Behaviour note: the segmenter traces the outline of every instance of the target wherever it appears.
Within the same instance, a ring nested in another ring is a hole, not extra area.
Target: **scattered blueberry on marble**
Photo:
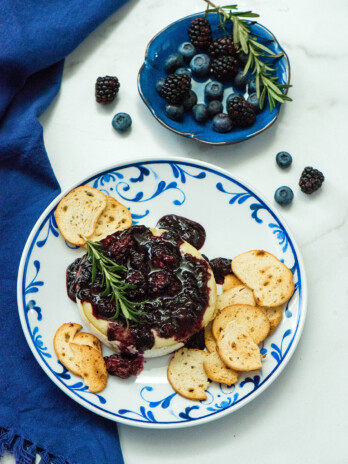
[[[190,62],[190,68],[191,68],[194,75],[200,77],[202,77],[207,76],[210,70],[210,59],[208,55],[204,54],[198,54],[194,56]]]
[[[211,101],[212,100],[222,100],[223,98],[224,90],[224,86],[219,82],[215,81],[211,81],[206,84],[204,93],[207,100]]]
[[[197,96],[195,92],[191,90],[188,95],[183,101],[183,104],[182,102],[185,111],[190,111],[193,107],[193,106],[197,104]]]
[[[178,53],[179,53],[183,56],[185,61],[189,62],[193,57],[196,53],[196,49],[192,43],[188,42],[184,42],[178,46]]]
[[[212,100],[208,105],[208,111],[210,116],[212,117],[218,114],[223,112],[223,105],[221,101],[217,100]]]
[[[286,168],[290,166],[292,162],[292,157],[288,152],[282,151],[283,152],[279,152],[276,156],[276,162],[280,168]]]
[[[240,91],[245,92],[248,81],[248,79],[246,75],[245,76],[241,70],[240,72],[238,72],[234,79],[234,87]]]
[[[183,105],[175,105],[167,104],[165,108],[165,112],[167,116],[171,119],[176,121],[180,121],[183,119],[184,115],[184,109]]]
[[[218,113],[220,114],[215,115],[212,121],[213,125],[213,129],[217,132],[224,133],[230,132],[233,128],[233,124],[231,120],[227,114],[223,113]]]
[[[170,55],[166,58],[164,65],[166,72],[169,74],[173,73],[177,69],[184,66],[184,60],[183,56],[179,53],[175,53]]]
[[[209,118],[209,114],[207,106],[203,104],[197,104],[192,108],[192,112],[194,119],[198,122],[206,122]]]
[[[287,186],[283,186],[278,188],[275,192],[274,198],[276,202],[282,205],[286,205],[291,203],[293,200],[294,196],[293,192],[291,188]]]
[[[127,131],[131,126],[132,122],[132,120],[129,114],[120,112],[122,113],[118,113],[113,117],[112,121],[112,125],[115,130],[121,132]]]

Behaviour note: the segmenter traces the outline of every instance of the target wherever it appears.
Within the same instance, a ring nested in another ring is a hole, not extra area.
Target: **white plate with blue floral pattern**
[[[82,181],[77,185],[89,185],[115,197],[130,209],[134,222],[154,227],[159,218],[166,214],[176,214],[196,221],[205,227],[207,237],[201,252],[210,258],[221,257],[231,258],[239,253],[252,249],[264,249],[274,254],[290,268],[294,275],[295,293],[284,308],[284,316],[276,331],[266,339],[260,350],[265,355],[262,370],[241,375],[237,384],[230,387],[213,382],[207,390],[207,400],[196,402],[183,398],[173,391],[167,380],[166,370],[170,356],[147,360],[141,375],[125,380],[110,376],[105,390],[98,394],[90,393],[79,377],[68,372],[58,360],[53,349],[53,337],[58,327],[65,322],[80,322],[76,305],[67,297],[65,272],[68,265],[85,251],[65,243],[58,230],[54,217],[55,207],[69,191],[64,192],[51,203],[38,220],[27,241],[21,260],[18,279],[18,302],[20,318],[26,339],[35,357],[45,372],[61,390],[87,409],[112,420],[135,426],[153,428],[176,428],[201,424],[224,416],[240,408],[255,398],[270,385],[285,367],[292,355],[300,338],[305,318],[307,294],[305,274],[299,250],[287,226],[266,200],[252,188],[220,168],[193,159],[166,159],[138,160],[113,167]],[[103,354],[110,353],[106,347]]]

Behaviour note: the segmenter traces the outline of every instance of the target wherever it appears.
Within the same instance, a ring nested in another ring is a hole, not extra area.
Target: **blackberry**
[[[236,58],[232,56],[223,56],[213,60],[211,63],[211,67],[210,71],[215,79],[222,82],[234,79],[238,72],[238,62]]]
[[[104,77],[98,77],[95,86],[95,97],[97,102],[103,104],[108,104],[112,102],[115,98],[120,88],[120,84],[118,78],[114,76],[106,76]]]
[[[320,188],[325,179],[323,173],[318,170],[311,167],[306,167],[303,171],[299,181],[299,185],[301,189],[301,191],[307,194],[311,194],[312,193]]]
[[[178,74],[170,74],[165,80],[160,90],[160,94],[168,103],[176,105],[181,103],[190,91],[191,79],[187,74],[180,75]]]
[[[227,111],[234,125],[240,128],[244,128],[252,126],[254,123],[256,118],[255,113],[253,106],[249,103],[241,96],[235,96],[228,102],[227,107]]]
[[[211,27],[207,19],[202,17],[198,17],[193,19],[188,30],[188,35],[191,42],[195,47],[202,49],[207,49],[212,41],[212,36]]]
[[[225,36],[218,38],[211,43],[208,51],[212,58],[215,58],[228,55],[235,56],[236,56],[237,52],[233,42],[233,36],[229,35],[230,36]]]

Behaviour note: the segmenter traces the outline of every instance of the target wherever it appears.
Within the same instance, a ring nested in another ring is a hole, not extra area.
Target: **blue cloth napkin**
[[[64,59],[84,38],[127,0],[1,0],[0,5],[0,226],[0,299],[1,303],[0,318],[1,353],[0,358],[0,458],[5,451],[13,452],[17,463],[30,464],[35,462],[35,454],[40,453],[41,463],[102,464],[123,463],[116,424],[91,413],[61,392],[44,373],[32,354],[23,335],[17,311],[16,284],[19,262],[26,239],[40,214],[61,190],[51,168],[44,146],[42,129],[38,118],[53,100],[60,88]]]

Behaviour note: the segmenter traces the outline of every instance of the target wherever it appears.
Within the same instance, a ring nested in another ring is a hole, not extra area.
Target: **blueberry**
[[[286,168],[290,166],[292,162],[292,157],[288,152],[282,151],[283,152],[279,152],[276,156],[276,161],[279,167],[284,168]]]
[[[188,95],[184,100],[183,103],[182,102],[185,111],[188,111],[192,109],[195,104],[196,106],[197,100],[197,96],[195,92],[191,90]]]
[[[248,82],[248,94],[251,95],[251,94],[256,93],[256,79],[254,78]],[[262,82],[260,80],[260,86],[259,84],[260,89],[260,93],[262,92],[263,88],[264,87]]]
[[[211,117],[215,116],[216,114],[224,112],[223,111],[223,105],[221,101],[217,100],[212,100],[208,105],[208,111]]]
[[[235,77],[234,82],[234,87],[243,92],[245,92],[248,81],[248,79],[246,75],[243,75],[243,72],[239,71]]]
[[[253,107],[257,113],[261,111],[259,104],[259,99],[257,97],[256,93],[254,93],[248,96],[247,100]]]
[[[209,118],[209,114],[207,106],[203,104],[195,104],[197,105],[193,106],[192,111],[194,119],[198,122],[206,122]]]
[[[156,89],[159,94],[160,92],[165,80],[165,78],[160,78],[156,83]]]
[[[190,63],[190,67],[192,70],[193,74],[199,77],[203,77],[209,74],[210,66],[210,59],[208,55],[204,54],[197,54],[191,59]]]
[[[241,64],[244,68],[247,63],[249,57],[250,56],[242,51],[240,52],[239,52],[237,56],[240,64]]]
[[[276,202],[280,203],[278,204],[286,205],[291,203],[294,197],[294,196],[293,192],[291,188],[287,186],[282,186],[277,189],[274,196]]]
[[[183,119],[184,115],[184,107],[181,105],[175,105],[167,104],[165,108],[165,112],[167,116],[171,119],[176,121],[180,121]]]
[[[181,75],[185,74],[191,77],[192,73],[192,70],[190,68],[180,67],[182,68],[178,68],[175,72],[175,74],[177,74]]]
[[[180,53],[184,58],[184,60],[189,62],[193,57],[196,53],[196,50],[193,44],[189,42],[185,42],[181,44],[180,44],[178,48],[178,53]]]
[[[166,72],[169,74],[173,73],[177,69],[184,66],[184,60],[182,55],[178,53],[175,53],[170,55],[166,58],[164,65]]]
[[[129,129],[132,123],[132,120],[129,114],[125,113],[118,113],[113,117],[112,121],[112,125],[114,129],[121,132],[125,131]]]
[[[227,114],[223,113],[218,113],[220,114],[215,115],[212,121],[213,123],[213,129],[217,132],[224,133],[229,132],[233,129],[233,124],[231,120]]]
[[[224,91],[224,87],[220,82],[212,81],[206,84],[204,93],[207,100],[222,100]]]

